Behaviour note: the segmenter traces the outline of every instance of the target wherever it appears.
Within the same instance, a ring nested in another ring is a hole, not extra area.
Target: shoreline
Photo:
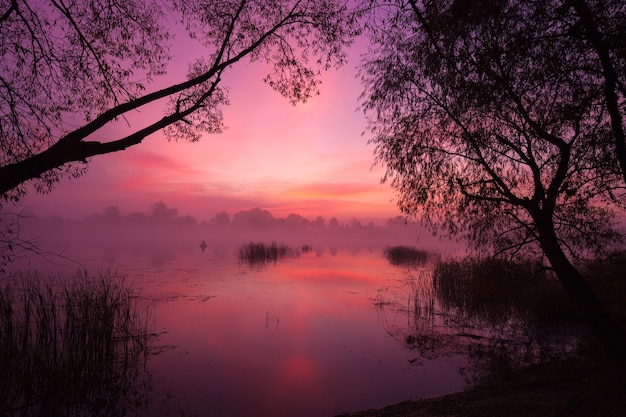
[[[581,417],[615,417],[626,416],[626,364],[617,364],[583,358],[577,358],[551,362],[513,370],[504,370],[492,375],[480,384],[467,390],[437,397],[414,400],[409,400],[379,408],[339,414],[332,417],[468,417],[473,416],[492,417],[534,417],[538,416]]]

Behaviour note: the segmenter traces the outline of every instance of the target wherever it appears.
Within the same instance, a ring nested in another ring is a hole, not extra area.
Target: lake
[[[78,267],[93,271],[114,269],[137,292],[138,311],[149,312],[150,341],[145,363],[131,375],[136,383],[133,400],[137,406],[126,410],[127,415],[270,416],[304,416],[319,417],[377,407],[409,399],[430,397],[465,389],[474,380],[476,359],[496,337],[501,341],[511,337],[512,324],[520,319],[508,319],[496,329],[458,318],[450,311],[443,311],[432,290],[432,264],[441,255],[431,254],[426,261],[414,266],[393,265],[384,257],[382,247],[333,247],[319,245],[305,248],[296,247],[299,255],[260,265],[248,265],[237,260],[236,247],[209,247],[203,251],[196,247],[183,251],[110,251],[69,249],[67,254],[82,252],[69,260],[57,259],[44,265],[32,260],[28,268],[56,271],[56,281]],[[539,348],[514,329],[516,345],[534,353]]]

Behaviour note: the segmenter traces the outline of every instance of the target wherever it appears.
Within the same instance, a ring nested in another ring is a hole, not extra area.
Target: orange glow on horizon
[[[188,214],[202,221],[208,220],[216,213],[225,211],[231,214],[259,206],[280,218],[294,212],[310,219],[320,215],[326,218],[386,219],[400,214],[394,203],[394,195],[389,186],[379,184],[384,171],[379,167],[372,168],[373,150],[362,135],[366,125],[362,113],[356,111],[361,86],[354,76],[354,68],[359,51],[352,51],[352,61],[338,71],[332,70],[322,75],[321,94],[295,107],[261,81],[263,66],[258,64],[238,65],[223,78],[229,92],[231,105],[224,109],[225,132],[218,135],[205,135],[198,143],[168,142],[161,133],[148,137],[140,144],[125,151],[93,158],[90,162],[88,173],[79,179],[62,181],[49,195],[28,195],[24,204],[43,217],[54,214],[71,217],[83,217],[100,212],[106,207],[117,204],[122,212],[144,211],[157,201],[163,201],[181,214]],[[115,139],[163,115],[158,106],[151,110],[129,115],[130,128],[121,122],[100,133],[96,139],[105,140]],[[181,76],[178,72],[167,78],[176,82]]]

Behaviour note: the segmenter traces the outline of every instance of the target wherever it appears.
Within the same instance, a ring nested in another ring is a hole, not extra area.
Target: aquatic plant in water
[[[413,270],[406,276],[406,295],[399,292],[389,295],[385,286],[379,291],[379,295],[371,300],[380,315],[388,309],[394,319],[385,322],[389,334],[400,341],[408,350],[416,353],[415,357],[408,359],[411,364],[421,364],[425,360],[442,356],[459,354],[468,355],[471,369],[466,375],[470,378],[479,378],[485,370],[536,363],[554,356],[565,356],[574,354],[581,332],[580,326],[572,320],[571,306],[566,305],[564,293],[557,282],[544,272],[537,274],[542,264],[529,260],[514,262],[497,259],[466,258],[459,260],[437,261],[432,268]],[[544,306],[540,311],[536,308],[547,303],[553,304],[558,314],[549,314]],[[564,321],[564,311],[570,309],[569,319]]]
[[[46,278],[33,274],[21,274],[0,280],[0,403],[0,415],[41,416],[45,415],[84,416],[123,416],[133,409],[147,405],[151,380],[146,368],[146,361],[149,354],[149,343],[155,335],[150,330],[149,312],[138,308],[136,294],[121,277],[111,273],[102,274],[95,279],[82,272],[69,280],[58,278]]]
[[[408,246],[394,246],[392,247],[386,247],[383,251],[384,257],[393,265],[399,266],[400,265],[415,266],[424,265],[427,261],[429,257],[427,251]]]
[[[283,244],[277,244],[275,241],[270,244],[250,242],[240,247],[238,251],[238,258],[240,263],[244,263],[250,266],[262,266],[267,263],[276,263],[279,259],[286,258],[294,258],[299,256],[299,251]]]

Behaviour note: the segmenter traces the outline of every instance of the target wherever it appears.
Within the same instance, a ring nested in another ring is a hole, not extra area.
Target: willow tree
[[[318,90],[320,71],[345,62],[344,48],[350,44],[355,27],[342,2],[322,0],[234,0],[230,1],[138,0],[12,0],[3,3],[0,13],[0,194],[3,202],[19,200],[29,188],[24,184],[29,183],[38,191],[49,191],[61,177],[77,177],[84,172],[90,157],[123,150],[140,143],[151,134],[163,130],[169,138],[196,141],[205,133],[219,133],[223,126],[221,109],[229,102],[221,81],[227,78],[226,70],[245,59],[267,63],[270,70],[264,81],[294,103],[305,101]],[[153,81],[166,73],[170,56],[170,28],[167,22],[180,22],[197,43],[191,47],[197,52],[196,60],[190,63],[188,75],[182,74],[170,85],[155,89]],[[163,114],[149,121],[144,111],[141,125],[131,125],[129,133],[115,138],[106,127],[148,107],[161,106]]]
[[[481,1],[445,0],[373,2],[365,20],[373,45],[364,57],[361,75],[366,89],[362,97],[378,161],[387,167],[386,179],[398,190],[400,208],[407,214],[418,215],[434,227],[465,236],[475,247],[499,254],[542,253],[564,286],[613,356],[625,356],[624,332],[605,311],[573,263],[573,259],[606,250],[621,239],[615,228],[615,210],[625,205],[624,181],[619,162],[619,129],[624,123],[624,90],[618,78],[607,81],[607,71],[590,36],[590,24],[598,31],[607,31],[601,39],[612,39],[607,46],[612,67],[624,73],[626,15],[621,1],[597,0],[589,5],[581,1]],[[580,16],[582,3],[587,14]]]

